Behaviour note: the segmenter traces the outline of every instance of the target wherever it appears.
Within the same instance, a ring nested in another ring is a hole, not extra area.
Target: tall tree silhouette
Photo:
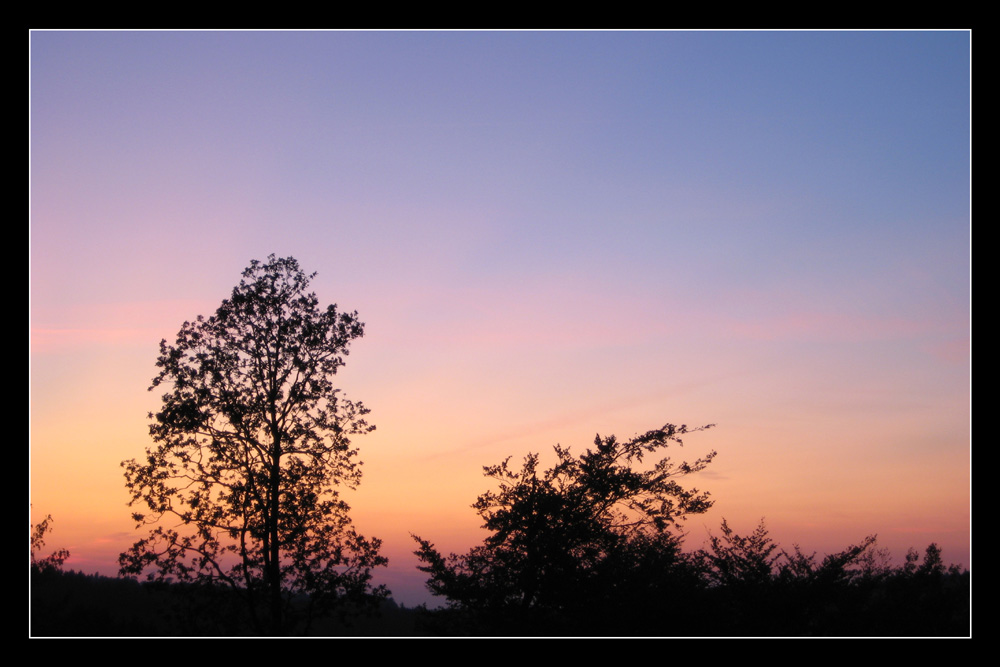
[[[308,287],[313,275],[304,274],[295,259],[270,256],[266,262],[252,261],[232,293],[211,317],[184,323],[173,346],[162,340],[157,365],[160,369],[149,390],[166,385],[161,411],[150,415],[153,445],[142,459],[122,462],[132,504],[147,508],[132,515],[139,526],[157,524],[146,537],[120,556],[121,573],[134,576],[149,570],[149,578],[228,586],[241,598],[255,631],[279,634],[294,630],[302,615],[308,621],[347,598],[382,597],[386,591],[370,587],[371,569],[387,562],[379,553],[380,540],[361,537],[352,526],[348,506],[338,495],[337,486],[355,487],[362,473],[349,437],[375,429],[364,420],[368,409],[343,397],[332,383],[352,341],[364,335],[357,313],[340,313],[334,304],[322,309]]]
[[[682,445],[680,436],[696,429],[668,424],[627,441],[597,436],[593,448],[576,457],[566,448],[555,446],[556,465],[541,472],[537,453],[528,455],[519,470],[511,467],[509,458],[500,464],[484,468],[486,476],[497,482],[497,489],[485,492],[473,505],[491,534],[478,546],[463,555],[442,556],[429,541],[414,536],[420,546],[416,553],[424,564],[419,568],[430,575],[428,586],[432,593],[446,597],[453,608],[474,611],[535,611],[558,616],[573,605],[596,605],[598,592],[611,590],[629,578],[622,568],[644,559],[637,554],[654,549],[675,551],[678,537],[669,530],[687,515],[705,512],[712,505],[707,493],[683,488],[676,479],[700,471],[712,461],[714,451],[692,463],[674,463],[666,456],[651,466],[642,466],[644,458],[660,452],[672,443]]]

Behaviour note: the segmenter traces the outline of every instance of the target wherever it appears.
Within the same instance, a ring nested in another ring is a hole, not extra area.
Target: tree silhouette
[[[29,525],[30,537],[30,547],[31,569],[37,572],[44,573],[60,571],[64,563],[70,556],[70,552],[64,548],[59,549],[48,556],[43,558],[38,558],[38,554],[44,546],[46,534],[51,531],[52,516],[50,514],[37,524]]]
[[[888,550],[878,548],[875,534],[840,551],[818,558],[815,552],[807,555],[795,544],[792,553],[782,549],[772,540],[762,520],[750,535],[737,535],[723,518],[721,535],[710,536],[709,546],[698,553],[708,586],[702,593],[703,607],[711,610],[715,634],[763,636],[779,635],[892,636],[962,635],[968,631],[969,573],[955,565],[946,568],[936,543],[928,546],[922,565],[919,554],[911,548],[904,565],[893,568]]]
[[[137,575],[149,569],[149,578],[227,587],[237,595],[256,632],[288,633],[345,600],[385,597],[384,588],[370,589],[371,569],[387,562],[379,553],[380,541],[359,536],[352,527],[348,506],[338,495],[337,486],[356,487],[362,474],[349,438],[375,429],[365,421],[366,408],[341,396],[332,379],[344,362],[351,341],[364,335],[357,313],[339,313],[335,305],[320,309],[316,295],[307,291],[312,275],[305,275],[295,259],[270,256],[266,262],[252,261],[239,284],[211,317],[184,323],[173,346],[162,340],[151,389],[168,386],[160,411],[151,415],[150,433],[155,444],[142,459],[122,462],[132,504],[146,505],[147,510],[132,514],[138,525],[160,524],[119,558],[122,575]]]
[[[484,467],[485,475],[495,481],[499,487],[480,496],[474,505],[491,534],[465,555],[442,556],[429,541],[414,536],[421,547],[415,552],[424,564],[420,569],[430,575],[428,586],[432,593],[447,597],[452,608],[480,613],[516,611],[523,618],[559,617],[573,607],[598,605],[603,592],[614,590],[628,579],[629,563],[665,561],[649,557],[652,552],[675,554],[679,539],[669,531],[685,516],[704,512],[712,505],[707,493],[682,488],[676,478],[703,470],[715,455],[714,451],[692,463],[673,463],[668,456],[643,470],[643,459],[674,443],[681,445],[681,435],[698,430],[669,424],[622,443],[613,436],[595,439],[594,447],[578,457],[556,445],[557,464],[540,472],[538,454],[528,454],[519,470],[510,467],[509,458],[499,465]]]
[[[763,520],[749,536],[741,536],[731,529],[724,518],[721,525],[722,536],[710,535],[710,549],[701,553],[709,565],[708,574],[710,581],[720,585],[733,586],[759,586],[770,583],[782,552],[774,553],[780,547],[771,540]]]

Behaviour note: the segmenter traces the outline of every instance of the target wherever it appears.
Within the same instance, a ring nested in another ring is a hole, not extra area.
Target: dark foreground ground
[[[927,577],[897,575],[846,586],[793,587],[773,585],[741,588],[729,587],[678,590],[676,597],[645,599],[635,596],[619,599],[618,604],[552,611],[512,608],[476,610],[432,610],[402,607],[386,599],[374,614],[345,612],[341,618],[320,619],[309,629],[312,636],[400,637],[425,636],[896,636],[970,637],[970,573],[951,571]],[[239,624],[218,592],[208,596],[185,587],[151,584],[72,572],[31,573],[29,634],[34,637],[243,636],[254,634]]]

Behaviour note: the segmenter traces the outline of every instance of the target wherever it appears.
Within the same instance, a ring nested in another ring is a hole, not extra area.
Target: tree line
[[[152,444],[141,458],[122,462],[137,527],[149,531],[119,558],[120,573],[177,591],[223,634],[290,635],[329,631],[331,619],[359,618],[386,607],[389,591],[372,583],[374,569],[386,565],[379,540],[358,534],[339,490],[359,484],[362,470],[352,438],[372,431],[364,404],[347,399],[333,382],[353,342],[365,333],[357,313],[321,307],[296,259],[270,256],[265,262],[253,261],[215,314],[184,323],[173,344],[162,340],[150,391],[164,388],[160,410],[149,415]],[[493,484],[473,505],[489,535],[465,554],[442,555],[427,538],[413,536],[429,590],[446,601],[444,609],[416,611],[415,633],[451,635],[639,635],[964,634],[968,631],[969,572],[944,565],[935,544],[893,568],[873,536],[825,558],[782,549],[770,540],[763,522],[751,535],[738,536],[725,521],[705,550],[684,552],[682,522],[711,508],[710,494],[682,485],[683,478],[707,468],[716,452],[689,461],[675,461],[665,451],[683,445],[683,437],[712,427],[667,424],[627,440],[600,436],[580,455],[556,445],[554,465],[544,470],[536,453],[513,465],[510,458],[483,471]],[[68,552],[35,561],[50,517],[32,531],[32,581],[58,571]]]

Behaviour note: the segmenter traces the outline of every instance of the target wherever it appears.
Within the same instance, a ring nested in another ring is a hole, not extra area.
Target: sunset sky
[[[215,311],[252,259],[292,255],[310,273],[319,302],[357,311],[367,327],[338,379],[347,396],[369,406],[378,431],[357,441],[366,473],[360,490],[346,494],[359,532],[382,539],[391,564],[375,576],[407,605],[427,601],[410,532],[447,551],[465,551],[484,537],[470,503],[489,487],[481,467],[564,444],[579,454],[600,434],[625,438],[668,423],[718,426],[687,438],[680,459],[719,451],[711,467],[687,482],[713,494],[714,509],[685,523],[687,548],[699,549],[725,517],[737,532],[750,532],[762,517],[782,547],[831,553],[874,533],[896,559],[937,541],[947,562],[970,563],[970,38],[969,32],[42,32],[30,34],[30,517],[54,516],[49,548],[69,548],[68,568],[114,575],[118,554],[142,535],[133,527],[120,463],[149,447],[147,413],[157,408],[160,392],[148,392],[161,338],[173,339],[183,322]]]

